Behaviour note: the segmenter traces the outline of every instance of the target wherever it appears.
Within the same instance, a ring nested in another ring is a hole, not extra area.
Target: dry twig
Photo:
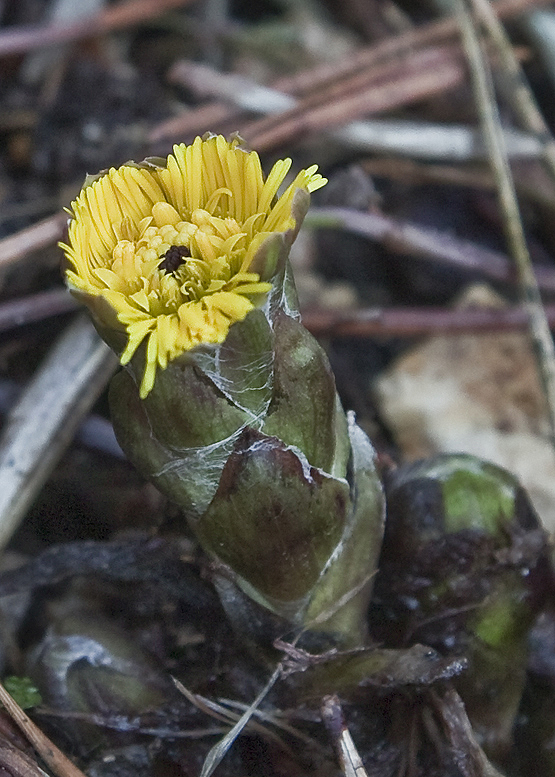
[[[305,226],[319,228],[344,229],[376,241],[394,253],[415,255],[422,258],[453,265],[471,272],[479,272],[492,280],[513,284],[515,279],[514,267],[508,257],[502,253],[456,237],[449,233],[396,219],[377,212],[362,212],[351,209],[337,207],[323,208],[313,207],[305,219]],[[538,267],[536,270],[541,288],[546,292],[555,292],[555,271],[546,267]]]
[[[522,298],[529,317],[530,333],[538,355],[538,365],[547,401],[552,437],[555,443],[555,349],[526,244],[516,193],[505,149],[490,71],[470,14],[465,5],[465,0],[453,0],[461,28],[463,43],[469,59],[473,87],[486,142],[490,151],[491,165],[497,181],[498,194],[502,211],[507,241],[518,272]]]
[[[3,705],[12,719],[20,729],[44,761],[58,777],[85,777],[82,771],[78,769],[30,719],[22,709],[0,683],[0,701]]]
[[[80,318],[63,333],[9,414],[0,439],[0,548],[7,543],[74,434],[81,421],[105,386],[117,364],[117,358],[99,338],[88,319]]]
[[[404,106],[452,89],[464,82],[466,72],[465,61],[455,45],[416,50],[410,57],[402,57],[354,75],[349,79],[320,90],[316,99],[310,96],[302,100],[292,109],[254,121],[241,128],[241,133],[253,148],[263,151],[302,137],[307,133],[340,126],[359,118]]]
[[[255,712],[278,680],[281,676],[282,672],[282,664],[279,663],[266,684],[254,700],[240,717],[235,724],[225,736],[215,745],[210,750],[205,759],[202,769],[200,777],[210,777],[236,739],[250,722]],[[176,681],[177,687],[184,692],[182,684]]]
[[[0,32],[0,57],[22,53],[49,45],[65,43],[95,36],[101,36],[113,31],[139,24],[168,10],[189,4],[192,0],[128,0],[117,5],[108,7],[94,16],[70,23],[31,27],[30,26],[12,27]]]
[[[510,41],[489,0],[472,0],[475,12],[484,24],[488,35],[495,46],[507,82],[506,96],[516,114],[525,128],[536,134],[542,143],[545,162],[555,179],[555,141],[538,107],[534,96],[529,86],[514,52]]]
[[[361,69],[372,68],[378,63],[390,58],[395,58],[427,46],[443,44],[459,37],[459,27],[455,19],[447,17],[442,20],[419,27],[389,38],[379,43],[362,48],[342,62],[326,63],[279,80],[274,84],[277,89],[299,96],[322,88],[325,84],[339,80]],[[500,18],[510,18],[547,4],[548,0],[496,0],[495,9]]]
[[[47,291],[12,300],[0,304],[0,332],[31,323],[37,322],[48,318],[77,310],[81,305],[70,295],[66,289],[56,289]]]
[[[368,777],[361,758],[355,745],[344,719],[340,702],[337,696],[328,695],[323,698],[321,708],[321,716],[331,738],[343,773],[345,777]]]
[[[431,159],[465,160],[484,157],[485,151],[480,132],[474,127],[450,124],[401,120],[374,119],[350,122],[328,132],[333,140],[345,146],[367,152],[392,152],[399,155]],[[239,75],[222,73],[205,65],[180,60],[171,70],[170,79],[174,82],[185,85],[201,97],[209,96],[224,99],[234,104],[237,108],[266,115],[280,113],[282,122],[288,115],[293,122],[300,105],[295,98]],[[541,141],[533,135],[508,128],[506,135],[507,147],[511,156],[538,158],[543,152]],[[393,97],[376,72],[370,71],[362,85],[373,93],[375,101],[386,96],[390,101]],[[323,105],[333,101],[333,94],[324,95]],[[386,75],[391,76],[392,68],[388,66]],[[298,120],[303,121],[302,115]]]
[[[31,252],[46,248],[62,238],[67,220],[67,214],[60,212],[14,234],[0,240],[0,266],[5,266],[18,261]]]
[[[455,334],[477,334],[495,331],[506,331],[525,330],[528,323],[527,311],[521,308],[503,308],[499,309],[485,308],[451,309],[431,307],[422,308],[401,307],[369,308],[344,312],[332,310],[312,309],[303,312],[303,325],[317,337],[354,337],[359,338],[382,337],[410,337]],[[555,329],[555,306],[546,306],[546,313],[550,326]]]
[[[342,145],[365,152],[392,152],[399,155],[430,159],[466,160],[483,157],[485,152],[480,132],[476,128],[462,125],[400,120],[375,119],[363,121],[352,121],[328,132],[331,138]],[[172,68],[169,77],[175,83],[183,84],[201,97],[209,96],[227,100],[240,109],[266,115],[278,113],[288,111],[292,117],[299,104],[295,98],[240,75],[224,73],[204,65],[182,60]],[[543,152],[541,141],[533,135],[508,128],[506,132],[507,147],[511,156],[538,158]],[[385,95],[386,87],[374,72],[367,87],[374,90],[374,98]]]
[[[327,63],[278,80],[272,85],[279,91],[301,98],[311,94],[320,95],[330,88],[345,89],[343,83],[363,72],[366,78],[379,66],[405,56],[415,57],[426,47],[441,46],[458,38],[458,28],[455,20],[449,18],[385,39],[377,44],[360,49],[342,62]],[[170,139],[201,133],[209,126],[214,130],[225,131],[227,122],[233,122],[238,126],[241,113],[235,106],[220,102],[213,102],[188,112],[181,117],[175,117],[152,128],[147,139],[154,145]],[[526,11],[546,5],[547,0],[498,0],[494,7],[501,18],[510,18]],[[367,100],[378,104],[374,92],[372,97],[366,96]],[[316,126],[322,118],[317,116],[310,119]],[[436,74],[434,89],[439,90],[439,78]],[[453,45],[456,51],[460,50],[457,41]],[[399,90],[397,101],[402,96]],[[446,78],[446,88],[450,88]]]

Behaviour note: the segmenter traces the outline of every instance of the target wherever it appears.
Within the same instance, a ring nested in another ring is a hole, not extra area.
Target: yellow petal
[[[177,210],[169,203],[165,201],[157,201],[153,206],[152,213],[154,224],[158,227],[162,227],[165,225],[172,225],[174,226],[180,222],[181,218]]]

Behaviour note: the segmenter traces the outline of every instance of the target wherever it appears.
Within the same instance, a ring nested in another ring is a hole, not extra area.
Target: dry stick
[[[66,213],[56,213],[56,214],[18,232],[0,240],[0,268],[16,262],[28,254],[50,246],[63,237],[65,227],[68,217]]]
[[[333,82],[316,94],[304,98],[291,107],[250,123],[240,131],[256,149],[263,150],[295,139],[303,132],[313,132],[337,128],[332,137],[342,143],[355,144],[368,133],[359,122],[345,124],[360,118],[394,109],[450,90],[462,83],[466,77],[466,66],[460,44],[454,42],[448,45],[421,48],[412,54],[365,69],[337,82]],[[529,141],[539,155],[542,151],[541,144],[537,138],[531,137]]]
[[[415,53],[410,63],[402,62],[390,67],[389,78],[370,83],[359,91],[338,96],[336,90],[331,90],[332,95],[328,100],[328,91],[322,93],[320,101],[315,106],[310,102],[300,101],[293,109],[256,120],[241,128],[241,133],[253,147],[263,150],[291,141],[302,133],[313,132],[342,125],[360,117],[381,112],[412,103],[456,87],[465,80],[465,67],[461,55],[454,46],[438,48],[427,48]]]
[[[82,306],[65,289],[61,288],[42,292],[11,300],[0,304],[0,333],[16,327],[44,320],[44,319],[75,311]]]
[[[323,85],[352,74],[358,69],[374,67],[376,63],[385,59],[397,57],[405,52],[413,52],[422,47],[445,42],[451,38],[458,38],[459,29],[456,20],[449,18],[441,20],[387,39],[377,44],[359,50],[342,62],[326,63],[279,80],[273,85],[279,90],[300,95],[316,89],[321,89]],[[546,5],[548,0],[499,0],[495,4],[495,9],[501,18],[512,17],[541,6]]]
[[[30,719],[22,709],[0,683],[0,701],[10,716],[36,750],[43,760],[58,777],[85,777],[84,773],[71,762]]]
[[[490,37],[496,48],[504,73],[510,77],[510,82],[506,91],[506,96],[525,129],[536,134],[542,143],[544,160],[555,179],[555,141],[537,105],[536,101],[519,64],[509,39],[495,12],[488,0],[472,0],[475,11],[483,23]]]
[[[451,164],[447,158],[431,162],[413,158],[385,155],[362,159],[361,166],[370,177],[381,177],[400,181],[406,184],[420,185],[429,184],[453,185],[461,187],[495,192],[495,183],[491,170],[471,165],[463,167]],[[542,175],[543,169],[535,164],[536,160],[524,159],[522,164],[518,160],[512,165],[518,196],[541,206],[550,212],[555,212],[555,188],[550,177]],[[475,127],[474,130],[479,135],[483,144],[483,133]]]
[[[444,336],[449,335],[470,335],[485,334],[497,331],[524,331],[528,324],[528,314],[524,308],[479,308],[449,309],[434,307],[419,308],[403,307],[390,308],[366,308],[349,311],[339,311],[315,308],[301,311],[303,324],[315,337],[352,337],[356,338]],[[546,314],[551,327],[555,329],[555,306],[546,306]]]
[[[337,754],[344,777],[368,777],[361,758],[355,745],[345,721],[339,699],[336,695],[327,695],[322,699],[321,708],[321,716]]]
[[[315,308],[303,310],[303,323],[315,336],[342,337],[410,337],[440,334],[472,334],[496,331],[515,331],[525,329],[528,321],[526,310],[519,308],[486,308],[450,309],[431,307],[405,307],[367,308],[343,311]],[[37,294],[0,304],[0,332],[19,326],[76,310],[81,306],[67,291],[60,289]],[[555,329],[555,305],[546,305],[545,309],[550,328]],[[471,270],[474,263],[471,256],[467,266]]]
[[[323,229],[343,229],[378,242],[392,252],[413,255],[436,262],[446,263],[471,272],[478,272],[493,280],[512,284],[515,279],[514,266],[507,255],[500,252],[457,237],[447,232],[396,219],[379,212],[363,212],[352,209],[336,207],[313,207],[308,213],[304,223],[305,227]],[[546,292],[555,292],[555,270],[547,267],[536,267],[540,287]]]
[[[261,720],[267,722],[288,733],[292,736],[302,741],[306,744],[325,754],[325,749],[322,744],[313,738],[305,734],[297,728],[286,722],[289,718],[289,713],[274,709],[271,713],[263,710],[256,710],[254,715]],[[236,710],[245,711],[249,705],[239,701],[220,697],[219,702],[227,708],[238,709]]]
[[[303,310],[303,323],[315,336],[350,337],[411,337],[438,334],[465,334],[522,330],[526,328],[528,318],[525,310],[521,308],[446,309],[433,307],[405,307],[367,308],[343,311],[315,308]],[[81,306],[66,290],[60,289],[39,293],[0,304],[0,332],[19,326],[77,310]],[[481,267],[486,273],[488,268],[481,265],[487,261],[487,251],[484,257],[478,256],[478,264],[471,255],[466,268]],[[555,305],[546,305],[545,309],[550,327],[555,329]],[[550,281],[553,288],[555,279],[551,273]],[[430,253],[430,258],[442,259]]]
[[[14,26],[0,33],[0,57],[22,53],[42,47],[105,34],[109,32],[139,24],[168,10],[188,4],[193,0],[131,0],[106,8],[97,14],[69,24],[53,24],[46,26]]]
[[[242,113],[241,109],[225,103],[212,102],[180,115],[172,117],[156,125],[149,130],[147,140],[151,146],[170,139],[181,139],[204,132],[209,128],[214,131],[219,128],[227,121],[241,117]]]
[[[454,87],[463,82],[467,70],[459,44],[452,44],[439,47],[429,47],[416,51],[413,55],[378,63],[372,68],[367,68],[337,82],[322,87],[297,102],[292,96],[276,90],[264,89],[255,84],[249,87],[258,91],[258,102],[263,95],[272,96],[274,104],[279,100],[279,111],[260,109],[252,99],[247,103],[249,85],[247,80],[211,71],[207,68],[180,63],[172,68],[168,77],[175,83],[196,84],[200,89],[219,90],[218,96],[224,97],[228,93],[230,102],[239,101],[237,107],[231,109],[239,117],[238,108],[271,114],[241,127],[241,133],[259,150],[288,140],[302,131],[315,131],[337,125],[344,125],[348,120],[394,108]],[[203,107],[199,116],[191,111],[192,125],[187,117],[173,119],[154,129],[149,136],[151,142],[159,140],[170,130],[189,131],[210,116],[215,116],[217,127],[227,118],[226,113],[233,114],[228,107],[223,110],[218,102]],[[351,134],[357,134],[354,127]]]
[[[424,70],[443,66],[447,61],[454,60],[464,65],[464,58],[460,46],[456,41],[439,46],[426,46],[412,52],[402,52],[398,57],[376,62],[373,66],[349,73],[339,80],[334,80],[319,85],[317,89],[300,98],[296,104],[290,105],[278,112],[276,116],[269,116],[263,120],[269,126],[278,121],[282,121],[286,116],[305,113],[310,109],[319,107],[352,96],[356,96],[372,85],[386,87],[391,83],[420,69]],[[284,94],[283,90],[276,90]]]
[[[407,120],[373,119],[358,120],[345,124],[345,115],[341,112],[341,126],[333,130],[323,128],[332,139],[341,145],[354,148],[363,152],[386,152],[422,159],[446,159],[459,161],[483,157],[485,153],[481,131],[473,126]],[[289,111],[299,104],[296,98],[238,74],[227,74],[203,64],[180,60],[171,69],[167,79],[192,90],[199,99],[209,97],[228,100],[239,109],[266,115]],[[507,147],[510,157],[539,159],[543,153],[542,141],[534,134],[509,128],[505,130]],[[376,94],[380,87],[391,104],[391,75],[398,76],[399,64],[394,71],[390,64],[364,73],[365,79],[356,79],[355,87],[372,88],[374,100],[372,107],[376,112]],[[461,82],[466,74],[466,68],[461,60],[457,75]],[[332,92],[326,92],[322,104],[331,103],[334,96]],[[355,97],[356,112],[360,113],[361,107]],[[461,48],[452,46],[451,51],[458,52]],[[376,84],[377,80],[384,81],[385,76],[386,84]],[[353,87],[354,80],[350,80],[347,86]],[[415,96],[409,90],[410,100]],[[428,48],[427,55],[434,51]]]
[[[224,757],[235,740],[241,733],[253,716],[253,714],[280,678],[282,673],[282,665],[280,661],[266,684],[229,732],[215,745],[209,751],[204,761],[200,777],[210,777]]]
[[[208,698],[190,691],[174,677],[174,682],[177,688],[188,700],[202,711],[218,720],[231,724],[235,723],[240,719],[240,714],[230,710],[221,704]],[[277,735],[266,726],[254,720],[250,720],[248,724],[249,728],[272,740],[277,744],[285,751],[293,755],[291,748]],[[292,727],[281,724],[282,728],[295,735],[296,731]],[[265,716],[266,720],[279,727],[280,721],[274,721],[271,716]],[[252,717],[260,717],[260,710],[255,710]],[[242,710],[244,711],[248,705],[244,705]]]
[[[514,279],[514,269],[508,257],[502,253],[456,237],[449,233],[392,218],[381,213],[373,212],[367,213],[340,207],[321,208],[313,207],[304,221],[307,227],[322,229],[341,229],[362,235],[378,242],[394,252],[414,255],[434,261],[444,262],[471,272],[477,272],[496,281],[512,283]],[[0,304],[0,332],[18,324],[29,323],[76,309],[79,305],[63,289],[38,293]],[[33,226],[22,230],[0,241],[0,267],[18,262],[29,253],[48,247],[62,237],[66,216],[62,213],[51,217]],[[541,291],[555,293],[555,271],[547,267],[537,266],[535,271]]]
[[[511,331],[524,329],[527,322],[527,312],[521,308],[479,309],[411,308],[406,306],[397,308],[380,308],[339,311],[314,308],[303,311],[303,323],[316,336],[385,337],[421,336],[434,334],[483,333],[502,330]],[[423,258],[446,262],[471,272],[479,272],[498,281],[511,282],[512,270],[508,257],[500,253],[456,238],[448,234],[397,221],[381,214],[361,212],[343,208],[313,208],[307,217],[307,226],[322,228],[340,228],[352,231],[378,241],[392,251],[415,254]],[[0,304],[0,332],[76,310],[81,306],[65,289],[54,289],[12,300]],[[555,292],[555,271],[541,267],[535,270],[540,273],[541,287],[547,291]],[[550,327],[555,329],[555,305],[546,305],[545,309]]]
[[[482,50],[478,36],[471,17],[465,5],[465,0],[454,0],[461,28],[463,43],[468,55],[473,87],[486,142],[490,153],[491,164],[497,181],[498,194],[503,214],[505,230],[510,252],[516,264],[523,302],[529,316],[530,332],[537,353],[539,370],[545,392],[553,442],[555,442],[555,348],[541,300],[538,286],[532,267],[523,229],[514,185],[505,149],[490,70]]]
[[[502,253],[456,237],[449,233],[396,219],[377,212],[366,213],[346,208],[333,207],[325,208],[312,207],[305,220],[305,225],[310,228],[327,229],[341,229],[362,235],[378,242],[396,253],[416,255],[421,258],[448,263],[471,272],[477,272],[494,280],[509,283],[514,282],[514,268],[508,257]],[[18,323],[30,323],[45,317],[71,311],[79,307],[66,292],[61,289],[28,296],[0,304],[0,332]],[[15,263],[29,253],[47,247],[62,237],[66,214],[56,215],[0,241],[0,267]],[[536,266],[535,272],[541,289],[545,292],[555,293],[555,270],[544,266]]]
[[[10,777],[51,777],[44,770],[40,768],[36,760],[12,745],[7,745],[4,741],[0,746],[0,762],[4,774]]]
[[[57,340],[10,412],[5,422],[0,439],[0,549],[6,545],[73,436],[81,421],[106,385],[117,365],[117,358],[99,338],[89,320],[83,316],[72,323]]]

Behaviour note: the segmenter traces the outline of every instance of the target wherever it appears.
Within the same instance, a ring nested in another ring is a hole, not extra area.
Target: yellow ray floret
[[[200,344],[220,344],[226,339],[230,325],[241,320],[264,299],[271,286],[248,268],[265,237],[293,228],[292,201],[297,188],[312,192],[327,183],[314,166],[301,172],[278,199],[277,193],[292,163],[289,159],[278,161],[265,180],[257,153],[242,150],[238,140],[226,141],[221,135],[202,139],[197,137],[191,146],[177,145],[164,167],[128,165],[112,169],[84,188],[72,205],[68,244],[61,244],[71,265],[66,274],[69,288],[93,299],[101,297],[108,302],[129,337],[120,362],[128,363],[141,343],[146,340],[145,370],[139,392],[144,399],[153,387],[157,369],[164,369],[171,360]]]

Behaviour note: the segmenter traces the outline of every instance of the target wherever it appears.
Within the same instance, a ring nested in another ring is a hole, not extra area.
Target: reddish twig
[[[498,330],[511,330],[525,328],[525,316],[521,308],[485,309],[450,309],[430,307],[417,308],[399,307],[400,308],[366,309],[345,312],[319,309],[303,311],[303,323],[315,336],[349,336],[360,337],[383,336],[418,336],[436,333],[482,332]],[[0,304],[0,332],[22,325],[36,322],[52,316],[60,315],[78,309],[79,305],[64,289],[39,293]],[[555,305],[546,307],[550,324],[555,328]]]
[[[359,338],[382,337],[413,337],[431,335],[464,334],[476,334],[497,331],[526,331],[528,319],[525,311],[520,308],[485,309],[479,308],[460,309],[399,307],[391,308],[362,309],[346,312],[316,309],[303,311],[303,325],[317,337],[352,337]],[[545,311],[551,328],[555,329],[555,305],[547,305]]]
[[[345,208],[321,208],[313,207],[306,219],[307,226],[318,228],[344,229],[367,237],[380,243],[394,253],[415,255],[428,259],[452,264],[472,272],[478,272],[494,280],[509,283],[514,283],[514,274],[510,260],[504,254],[455,237],[451,234],[401,221],[376,212],[367,213]],[[63,213],[59,213],[0,241],[0,266],[15,263],[30,253],[47,247],[62,238],[67,216]],[[46,292],[52,295],[51,299],[45,296],[44,309],[44,316],[69,311],[72,303],[62,292]],[[545,292],[555,292],[555,271],[548,267],[536,266],[535,271],[541,289]],[[18,315],[23,315],[23,307],[14,307],[14,312],[7,313],[4,321],[8,322]],[[37,309],[37,318],[31,318],[33,311],[29,310],[27,321],[38,320],[40,316]],[[8,305],[27,305],[23,300]],[[0,327],[2,322],[0,311]]]
[[[292,109],[254,121],[241,128],[241,133],[253,147],[262,151],[285,143],[306,133],[339,126],[356,119],[404,106],[446,91],[462,83],[466,76],[466,66],[463,56],[456,45],[437,48],[427,48],[414,52],[409,59],[402,58],[379,67],[377,79],[371,69],[355,74],[352,78],[331,84],[329,89],[323,90],[316,97],[309,97],[302,100]]]
[[[459,38],[459,29],[455,20],[449,17],[389,38],[376,44],[361,48],[342,62],[326,63],[279,80],[274,84],[275,88],[299,96],[320,89],[325,85],[350,75],[359,70],[373,67],[378,63],[427,46],[442,44],[450,40]],[[547,4],[548,0],[498,0],[494,5],[497,15],[502,19],[507,19]]]
[[[117,5],[105,8],[97,14],[68,24],[53,24],[42,26],[14,26],[0,32],[0,56],[18,54],[49,45],[65,43],[88,37],[103,35],[109,32],[139,24],[168,10],[188,4],[193,0],[128,0]]]
[[[243,111],[239,108],[224,103],[212,102],[195,109],[165,120],[151,129],[148,134],[148,141],[151,146],[158,144],[168,139],[177,139],[181,140],[205,132],[209,127],[211,131],[221,131],[225,123],[243,115]]]
[[[319,93],[339,81],[350,77],[363,70],[371,72],[376,66],[390,59],[395,59],[405,54],[414,55],[419,49],[429,46],[441,45],[458,38],[458,27],[453,19],[448,18],[389,38],[377,44],[362,48],[341,62],[327,63],[278,80],[273,85],[276,89],[298,97]],[[205,131],[209,125],[212,130],[223,130],[228,121],[237,122],[241,112],[234,106],[215,101],[188,112],[181,117],[176,117],[152,128],[149,135],[150,144],[155,144],[167,139],[187,137]],[[546,4],[548,0],[499,0],[495,5],[496,11],[501,18],[510,18]],[[212,120],[208,123],[207,116]]]

